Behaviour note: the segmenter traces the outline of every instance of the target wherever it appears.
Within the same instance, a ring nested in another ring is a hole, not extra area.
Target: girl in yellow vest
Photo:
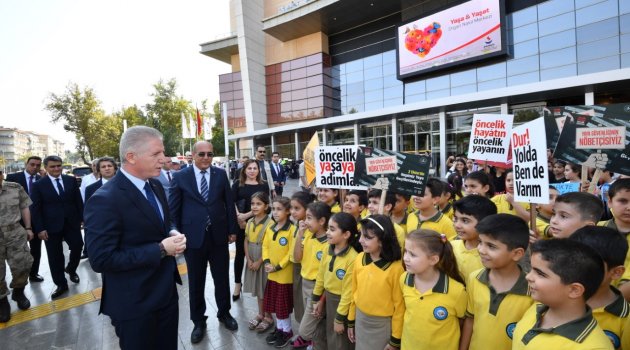
[[[264,314],[263,302],[264,290],[266,284],[267,274],[262,267],[263,262],[262,255],[262,245],[267,228],[274,222],[268,215],[269,203],[269,196],[264,192],[255,192],[251,198],[251,211],[254,216],[247,222],[245,230],[245,245],[246,267],[244,283],[244,292],[249,293],[258,298],[258,315],[249,321],[249,329],[264,332],[274,324],[270,314]]]
[[[318,188],[318,200],[328,205],[331,209],[332,214],[338,213],[342,211],[339,202],[339,190],[331,188]]]
[[[314,201],[315,197],[310,193],[303,191],[297,191],[291,198],[291,207],[290,209],[291,217],[295,227],[290,244],[290,252],[289,259],[293,266],[293,300],[294,316],[297,322],[300,323],[304,313],[304,304],[302,296],[302,281],[301,270],[302,246],[305,238],[313,235],[306,227],[305,221],[306,215],[306,209],[309,204]],[[296,245],[299,256],[296,256]]]
[[[467,295],[463,281],[458,270],[452,247],[445,235],[426,229],[419,229],[410,233],[405,240],[405,251],[403,259],[407,272],[402,274],[399,281],[405,305],[404,322],[402,331],[401,346],[402,350],[423,349],[458,350],[460,335],[460,321],[464,318],[467,304]]]

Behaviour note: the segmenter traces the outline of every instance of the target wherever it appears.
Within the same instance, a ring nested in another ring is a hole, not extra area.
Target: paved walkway
[[[50,295],[55,288],[50,274],[45,247],[42,251],[42,262],[40,266],[40,273],[46,280],[42,283],[34,283],[27,286],[25,291],[32,304],[32,308],[25,311],[19,311],[14,301],[10,300],[13,313],[11,322],[4,324],[0,322],[0,349],[6,350],[47,349],[119,349],[117,338],[108,316],[98,314],[101,282],[100,275],[92,270],[88,260],[82,260],[77,271],[81,279],[79,284],[69,283],[70,292],[68,297],[51,302]],[[255,298],[243,295],[239,301],[233,303],[231,313],[239,324],[239,331],[231,332],[220,325],[214,316],[217,309],[214,300],[214,290],[211,276],[208,269],[206,289],[208,324],[207,335],[200,344],[190,344],[190,335],[193,325],[189,318],[188,289],[185,261],[182,255],[178,260],[179,268],[182,275],[183,285],[178,287],[179,297],[179,342],[178,349],[273,349],[264,340],[267,334],[260,335],[248,330],[247,325],[248,320],[257,314],[257,303]],[[284,191],[284,196],[290,196],[298,187],[298,180],[289,180]],[[233,257],[234,245],[230,245],[230,249]],[[12,279],[8,271],[7,284]],[[233,282],[233,273],[231,265],[230,274]]]

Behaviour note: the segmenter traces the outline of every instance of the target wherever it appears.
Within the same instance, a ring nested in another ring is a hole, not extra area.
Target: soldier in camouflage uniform
[[[10,267],[13,278],[10,286],[13,290],[12,299],[16,301],[19,308],[26,311],[30,306],[30,302],[24,294],[24,289],[28,281],[29,274],[33,261],[27,242],[34,236],[31,227],[31,220],[29,207],[32,202],[20,184],[9,182],[3,182],[4,176],[0,169],[0,322],[8,322],[11,316],[11,309],[7,297],[9,293],[5,279],[6,275],[6,261]],[[26,229],[20,225],[20,218],[24,222]]]

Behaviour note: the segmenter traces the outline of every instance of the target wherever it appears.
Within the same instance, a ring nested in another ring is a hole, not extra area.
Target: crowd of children
[[[468,169],[461,160],[446,182],[432,177],[427,182],[423,197],[391,192],[326,189],[320,188],[317,197],[307,192],[297,192],[291,198],[277,197],[271,201],[262,192],[252,196],[251,206],[254,216],[246,225],[246,246],[247,268],[243,290],[258,298],[258,314],[249,321],[249,329],[262,333],[272,329],[265,339],[268,344],[281,348],[290,344],[293,348],[379,350],[410,349],[472,349],[630,349],[630,257],[628,250],[630,227],[630,178],[620,178],[606,186],[606,207],[600,196],[584,192],[560,193],[550,186],[550,203],[536,206],[535,226],[529,226],[530,204],[514,201],[513,175],[509,170],[499,172],[506,192],[495,194],[493,180],[486,171]],[[573,181],[578,177],[573,168],[553,164],[554,179]],[[300,327],[294,330],[291,326],[291,313]],[[612,215],[607,219],[607,207]]]

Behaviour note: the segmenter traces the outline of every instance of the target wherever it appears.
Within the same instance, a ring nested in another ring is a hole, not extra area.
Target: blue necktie
[[[145,190],[146,195],[147,199],[157,214],[161,221],[163,221],[163,220],[159,206],[154,194],[149,183],[150,182],[145,182],[144,190]]]
[[[64,190],[62,186],[59,178],[56,179],[58,191],[60,196],[63,196],[64,192]]]
[[[201,182],[200,180],[201,195],[205,202],[206,200],[207,202],[209,192],[208,183],[206,179],[205,174],[208,173],[204,170],[202,171],[201,172]]]

